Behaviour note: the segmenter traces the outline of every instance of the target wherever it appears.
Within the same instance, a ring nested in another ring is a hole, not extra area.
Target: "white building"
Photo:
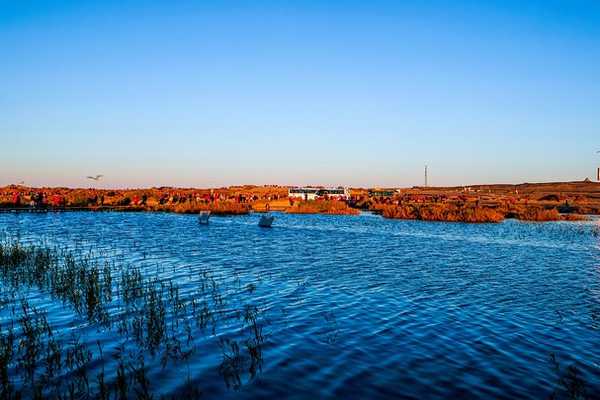
[[[346,200],[350,197],[350,193],[348,188],[340,187],[334,188],[312,187],[297,187],[293,188],[290,188],[288,192],[288,197],[304,200],[330,199],[342,200]]]

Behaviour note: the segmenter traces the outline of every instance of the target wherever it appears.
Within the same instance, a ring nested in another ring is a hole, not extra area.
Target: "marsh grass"
[[[406,203],[395,205],[385,205],[380,207],[382,214],[385,218],[414,220],[433,221],[458,222],[474,223],[499,222],[504,219],[504,215],[496,210],[474,204],[457,205],[448,203],[431,203],[427,204],[415,203]]]
[[[523,203],[511,204],[499,204],[491,205],[474,201],[450,201],[422,202],[400,201],[395,204],[376,204],[372,206],[372,210],[381,213],[385,218],[414,220],[433,221],[479,223],[493,223],[500,222],[507,218],[514,218],[524,221],[542,222],[551,221],[578,221],[587,220],[586,216],[575,214],[560,214],[557,208],[547,208],[537,203],[527,204]]]
[[[103,351],[102,346],[98,340],[97,342],[98,352],[100,357],[101,363],[101,369],[97,376],[98,398],[101,400],[108,400],[110,397],[110,392],[109,388],[106,383],[105,378],[105,363]]]
[[[0,398],[10,398],[10,396],[14,391],[14,387],[9,376],[9,366],[13,359],[14,355],[14,350],[15,336],[12,327],[5,332],[0,332]]]
[[[77,260],[71,252],[63,253],[61,250],[34,246],[24,247],[18,242],[0,244],[0,275],[3,281],[18,289],[22,287],[35,287],[48,292],[53,296],[73,306],[78,313],[86,313],[88,320],[105,325],[109,323],[107,313],[105,309],[105,302],[110,299],[112,277],[106,268],[102,271],[87,258]]]
[[[540,222],[551,221],[558,221],[562,219],[560,214],[557,209],[547,209],[540,207],[528,206],[530,207],[524,207],[517,212],[517,218],[521,220],[528,221],[536,221]]]
[[[241,215],[248,214],[250,210],[250,206],[248,204],[244,204],[231,201],[219,201],[221,202],[208,203],[189,202],[172,206],[161,206],[160,210],[165,211],[183,214],[197,214],[203,211],[209,211],[214,215]]]
[[[311,200],[307,201],[302,201],[295,203],[292,207],[287,208],[286,213],[297,214],[319,214],[342,215],[358,215],[360,211],[351,207],[344,201],[330,200]]]
[[[41,398],[137,398],[148,399],[153,397],[146,358],[159,356],[162,369],[171,364],[188,363],[196,353],[195,339],[216,340],[219,325],[239,321],[240,326],[237,338],[229,340],[222,365],[218,369],[232,388],[240,388],[244,383],[244,375],[251,381],[262,369],[264,336],[257,306],[247,305],[237,309],[226,303],[226,299],[236,293],[243,298],[256,290],[255,283],[249,284],[252,290],[244,290],[238,279],[233,285],[238,290],[225,292],[221,286],[222,280],[205,269],[195,276],[198,281],[197,290],[183,296],[177,283],[170,279],[144,275],[140,267],[128,266],[115,276],[109,263],[100,264],[91,254],[70,250],[4,241],[0,243],[0,285],[16,293],[29,288],[40,290],[69,308],[89,326],[112,331],[125,339],[114,358],[118,364],[111,374],[104,369],[104,353],[99,342],[89,346],[80,336],[73,334],[66,340],[53,330],[45,313],[32,306],[24,299],[11,312],[17,325],[0,329],[0,397],[9,399],[22,397]],[[186,393],[198,395],[202,392],[193,386],[188,375]],[[92,363],[102,366],[100,371],[91,376]]]

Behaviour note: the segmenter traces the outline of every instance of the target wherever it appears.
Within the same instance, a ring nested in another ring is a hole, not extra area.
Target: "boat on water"
[[[200,224],[206,225],[209,223],[209,219],[211,212],[209,211],[201,211],[198,216],[198,220]]]
[[[262,215],[258,223],[259,226],[262,227],[269,228],[271,227],[275,217],[270,214],[265,214],[267,215]]]

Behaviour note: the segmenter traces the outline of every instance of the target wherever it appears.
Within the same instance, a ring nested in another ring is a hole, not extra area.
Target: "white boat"
[[[205,225],[209,223],[209,219],[211,212],[209,211],[201,211],[198,216],[198,220],[200,224],[204,224]]]
[[[262,216],[261,217],[259,221],[258,224],[261,227],[271,227],[275,217],[269,214],[267,214]]]

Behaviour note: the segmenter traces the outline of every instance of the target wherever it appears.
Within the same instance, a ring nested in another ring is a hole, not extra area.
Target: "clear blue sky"
[[[593,179],[600,151],[600,1],[556,1],[238,1],[0,1],[0,186],[24,180],[29,185],[88,186],[85,175],[104,173],[107,187],[134,187],[158,185],[213,186],[236,184],[309,184],[379,186],[408,186],[423,183],[423,165],[427,163],[433,185]]]

